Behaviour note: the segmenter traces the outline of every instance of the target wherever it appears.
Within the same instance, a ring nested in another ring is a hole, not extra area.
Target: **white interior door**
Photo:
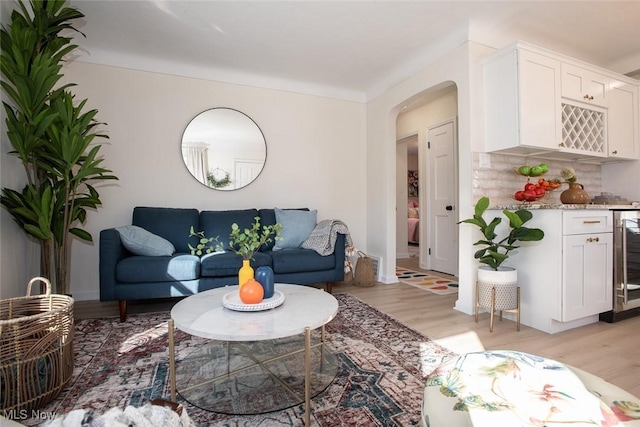
[[[427,256],[429,260],[429,269],[457,276],[458,238],[458,229],[456,223],[456,212],[457,174],[455,169],[456,143],[456,123],[453,119],[428,129],[428,153],[427,157],[428,187],[428,204],[427,208],[429,213],[428,242]]]
[[[234,173],[235,183],[234,181],[235,188],[242,188],[250,183],[258,176],[261,171],[264,164],[262,161],[252,160],[234,160]]]

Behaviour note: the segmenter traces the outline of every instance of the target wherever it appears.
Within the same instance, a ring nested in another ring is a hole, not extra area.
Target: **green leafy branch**
[[[232,223],[229,244],[230,249],[240,255],[246,260],[251,259],[256,251],[263,245],[273,241],[271,237],[273,234],[275,240],[280,240],[280,234],[282,230],[282,225],[278,223],[267,226],[261,226],[260,221],[260,217],[255,217],[252,226],[241,231],[240,227],[236,223]]]
[[[213,237],[206,237],[203,231],[196,232],[191,225],[189,237],[198,237],[199,241],[195,247],[188,242],[188,246],[192,255],[196,255],[201,256],[204,254],[208,254],[216,252],[219,252],[223,250],[223,245],[219,241],[219,236]]]

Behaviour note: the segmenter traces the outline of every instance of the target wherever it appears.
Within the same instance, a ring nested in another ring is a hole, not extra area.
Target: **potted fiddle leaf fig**
[[[499,239],[496,229],[503,219],[495,216],[488,224],[483,216],[489,205],[490,202],[488,197],[481,197],[475,205],[475,211],[473,217],[460,221],[459,223],[469,223],[477,226],[482,233],[484,238],[474,243],[474,246],[480,246],[479,250],[475,252],[474,258],[491,269],[497,271],[504,267],[501,266],[509,257],[509,253],[519,247],[517,243],[521,241],[539,241],[543,239],[544,235],[543,229],[535,228],[528,228],[523,225],[532,219],[533,215],[529,210],[523,209],[512,211],[505,209],[502,212],[509,222],[509,229],[507,234]]]
[[[517,268],[503,266],[504,262],[508,260],[510,252],[519,248],[518,242],[539,241],[545,236],[542,229],[523,226],[534,217],[531,212],[525,209],[520,209],[516,211],[502,210],[503,214],[509,222],[507,233],[500,238],[495,230],[502,223],[502,218],[496,216],[488,223],[483,216],[490,203],[489,198],[481,197],[476,204],[473,217],[458,222],[476,225],[484,236],[473,245],[481,247],[475,252],[474,257],[482,264],[478,270],[477,280],[475,317],[478,322],[478,307],[484,307],[491,308],[491,316],[490,331],[493,331],[493,318],[494,310],[518,310],[518,331],[519,329],[519,314],[520,300],[517,285]]]
[[[103,167],[98,139],[108,137],[97,130],[102,123],[96,121],[97,110],[86,110],[87,99],[78,101],[69,90],[74,84],[59,85],[64,62],[77,48],[68,35],[75,31],[71,21],[83,18],[83,14],[74,8],[65,6],[66,0],[30,1],[19,0],[11,15],[10,26],[0,30],[0,61],[2,76],[0,83],[5,95],[6,130],[12,151],[24,168],[27,183],[20,191],[3,187],[0,202],[29,237],[40,243],[40,275],[49,279],[55,285],[55,292],[65,294],[69,293],[69,275],[72,237],[91,242],[92,235],[80,227],[87,220],[87,211],[97,209],[102,203],[94,185],[104,180],[116,180],[110,170]]]

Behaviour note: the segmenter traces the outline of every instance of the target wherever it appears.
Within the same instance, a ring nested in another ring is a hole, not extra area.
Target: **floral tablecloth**
[[[426,387],[437,386],[443,395],[455,398],[453,410],[458,411],[468,411],[472,426],[550,426],[559,425],[608,427],[640,424],[640,403],[636,400],[616,400],[602,399],[587,388],[579,377],[570,369],[556,361],[525,353],[512,351],[484,351],[462,355],[441,366],[428,377]]]

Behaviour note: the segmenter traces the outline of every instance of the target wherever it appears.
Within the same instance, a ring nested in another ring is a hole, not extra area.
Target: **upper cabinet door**
[[[523,155],[533,155],[558,150],[561,139],[560,83],[561,77],[560,62],[547,56],[522,49],[511,48],[500,52],[486,61],[484,65],[485,139],[485,150],[489,152],[499,151]]]
[[[609,77],[603,75],[592,71],[569,64],[562,63],[562,97],[601,107],[608,107],[608,90],[610,85],[610,81]]]
[[[560,124],[561,120],[560,87],[560,63],[556,60],[546,56],[524,50],[519,50],[518,59],[520,86],[519,84],[520,110],[520,143],[525,146],[544,148],[557,150],[561,139],[561,131]]]
[[[640,158],[639,134],[638,91],[638,87],[618,81],[612,79],[610,90],[608,95],[609,101],[608,128],[608,154],[611,158],[630,159],[634,160]]]

